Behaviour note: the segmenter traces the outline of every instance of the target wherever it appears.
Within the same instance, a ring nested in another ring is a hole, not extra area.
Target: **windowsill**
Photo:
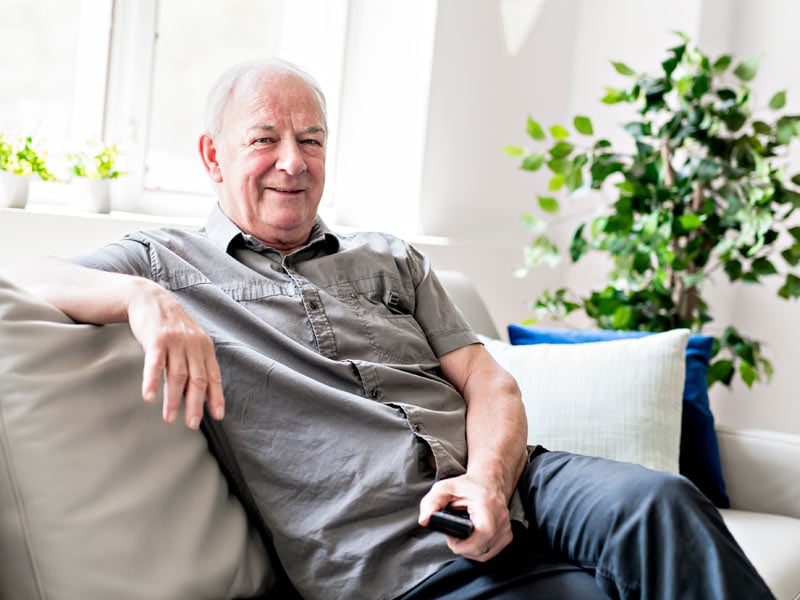
[[[203,226],[207,219],[207,214],[195,216],[187,215],[176,216],[117,210],[103,214],[80,211],[71,207],[64,201],[55,202],[44,199],[33,199],[24,209],[12,208],[0,208],[0,211],[5,211],[20,216],[25,222],[24,215],[31,215],[31,226],[36,229],[38,221],[62,217],[66,219],[82,221],[93,224],[98,228],[102,228],[105,220],[114,231],[122,230],[133,231],[144,228],[155,228],[163,226],[185,227],[190,228]],[[387,231],[415,245],[422,244],[430,246],[449,246],[455,241],[445,237]],[[332,230],[342,233],[352,233],[363,229],[339,224],[329,215],[322,213],[322,217]],[[197,198],[210,204],[207,198]]]

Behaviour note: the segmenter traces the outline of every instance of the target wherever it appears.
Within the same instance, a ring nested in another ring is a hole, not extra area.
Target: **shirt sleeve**
[[[69,260],[75,263],[86,267],[104,271],[140,276],[150,279],[154,279],[152,272],[148,246],[141,241],[127,237],[107,245],[87,254],[73,257]]]
[[[427,337],[430,345],[437,357],[462,347],[480,342],[463,315],[443,286],[432,269],[428,257],[412,246],[409,246],[409,260],[415,281],[415,295],[416,299],[414,316]]]

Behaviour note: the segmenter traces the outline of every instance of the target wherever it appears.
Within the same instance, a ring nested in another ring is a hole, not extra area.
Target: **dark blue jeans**
[[[685,478],[632,465],[560,452],[546,452],[533,458],[520,479],[519,488],[530,524],[529,530],[516,529],[514,542],[496,558],[483,564],[459,558],[411,591],[402,600],[442,599],[475,600],[482,598],[588,599],[592,598],[732,600],[770,599],[774,597],[730,534],[714,505]]]

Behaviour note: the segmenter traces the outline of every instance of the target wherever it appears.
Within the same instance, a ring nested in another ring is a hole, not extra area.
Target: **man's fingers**
[[[221,372],[216,357],[212,354],[206,362],[206,371],[208,375],[207,400],[212,417],[217,420],[223,419],[225,412],[225,402],[223,392],[222,379]]]
[[[455,497],[449,491],[448,480],[441,480],[434,485],[422,499],[419,506],[419,516],[418,521],[420,525],[427,526],[430,516],[435,512],[443,509],[449,506]]]
[[[167,364],[164,391],[163,418],[166,422],[171,424],[177,422],[178,416],[183,398],[188,379],[188,370],[185,357],[181,355],[176,356],[175,353],[170,353]]]
[[[151,403],[156,400],[163,376],[165,365],[164,355],[157,350],[145,351],[143,372],[142,389],[142,396],[145,401]]]
[[[203,405],[207,397],[210,398],[211,377],[209,373],[210,362],[217,363],[213,358],[213,345],[210,341],[206,344],[199,343],[196,351],[188,352],[187,360],[188,364],[188,376],[185,389],[185,422],[188,428],[195,429],[199,427],[203,413]],[[210,355],[212,359],[208,360]]]
[[[197,429],[201,422],[203,414],[203,405],[207,400],[212,418],[223,419],[225,406],[222,384],[221,372],[215,356],[213,342],[207,337],[203,342],[191,344],[163,344],[145,352],[142,392],[145,401],[151,402],[156,399],[159,387],[163,380],[163,418],[168,424],[177,422],[182,403],[185,404],[184,421],[187,427]]]

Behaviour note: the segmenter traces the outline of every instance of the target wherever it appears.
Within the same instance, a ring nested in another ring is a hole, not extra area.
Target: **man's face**
[[[219,203],[224,213],[246,233],[283,252],[294,250],[305,243],[314,222],[323,191],[325,176],[325,143],[324,116],[314,91],[297,76],[281,74],[269,76],[257,76],[241,83],[234,89],[227,103],[218,135],[213,139],[201,139],[201,152],[212,180],[218,184]],[[211,145],[213,160],[207,160],[204,144]]]

